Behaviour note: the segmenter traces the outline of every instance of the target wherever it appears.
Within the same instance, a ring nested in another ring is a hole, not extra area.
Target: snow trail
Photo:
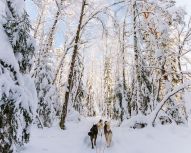
[[[91,144],[88,132],[92,125],[98,121],[98,118],[89,118],[77,123],[72,122],[67,124],[67,129],[63,131],[59,129],[59,127],[55,126],[51,128],[46,128],[42,130],[35,128],[32,129],[32,135],[30,143],[26,145],[20,153],[162,153],[191,153],[190,141],[191,143],[191,130],[187,127],[183,127],[163,126],[152,128],[147,128],[139,130],[129,129],[126,127],[116,127],[112,126],[113,134],[113,140],[110,148],[106,147],[105,142],[105,138],[103,134],[101,138],[100,134],[97,139],[97,145],[95,149],[91,149]]]

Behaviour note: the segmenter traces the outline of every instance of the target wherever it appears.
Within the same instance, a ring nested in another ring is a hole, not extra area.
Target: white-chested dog
[[[97,124],[98,131],[99,135],[101,135],[102,137],[103,129],[103,120],[101,118]]]
[[[105,120],[104,129],[104,133],[106,141],[107,147],[110,147],[112,139],[112,132],[110,127],[110,123],[106,121]]]

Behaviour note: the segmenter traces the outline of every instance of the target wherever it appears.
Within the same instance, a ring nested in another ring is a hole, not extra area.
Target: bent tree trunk
[[[65,100],[63,106],[61,117],[60,123],[60,127],[61,129],[65,129],[65,119],[67,114],[67,110],[69,101],[70,92],[72,88],[73,74],[75,62],[78,50],[78,44],[80,39],[80,35],[82,23],[84,15],[85,8],[86,2],[86,0],[83,0],[82,4],[80,17],[78,26],[75,39],[75,43],[73,52],[72,56],[72,60],[70,66],[69,74],[67,84],[68,82],[67,86],[67,90],[68,89],[65,94]]]
[[[55,32],[55,31],[57,27],[58,21],[59,23],[59,18],[61,14],[62,9],[64,1],[65,0],[61,0],[59,4],[57,4],[58,10],[57,10],[53,24],[49,33],[48,36],[46,47],[45,52],[47,52],[52,48],[53,44],[53,39]]]
[[[165,96],[161,102],[160,102],[156,108],[151,114],[150,117],[151,115],[152,124],[154,127],[156,119],[160,111],[166,103],[168,99],[180,91],[186,88],[187,87],[191,86],[191,82],[187,82],[187,83],[180,85],[173,90],[167,94]]]

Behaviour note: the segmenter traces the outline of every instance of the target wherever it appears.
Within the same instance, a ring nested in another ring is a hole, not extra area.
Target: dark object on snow
[[[172,120],[167,116],[160,116],[159,119],[162,125],[171,124],[172,122]]]
[[[135,123],[133,127],[131,128],[136,129],[140,129],[146,127],[148,125],[145,123]]]
[[[92,150],[94,147],[95,145],[96,147],[96,142],[98,131],[97,125],[95,123],[90,130],[90,132],[88,132],[88,134],[90,137],[91,142],[92,146]]]

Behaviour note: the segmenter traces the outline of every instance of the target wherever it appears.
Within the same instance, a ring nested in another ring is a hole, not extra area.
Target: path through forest
[[[64,131],[55,126],[52,128],[47,128],[43,130],[35,128],[32,131],[32,135],[30,143],[27,145],[25,147],[21,153],[190,153],[191,151],[190,142],[191,144],[191,129],[187,127],[177,127],[167,126],[152,128],[147,128],[139,130],[135,130],[124,127],[116,127],[112,126],[113,134],[113,139],[112,146],[109,148],[105,147],[104,137],[98,136],[97,145],[97,149],[92,150],[89,138],[87,134],[93,123],[99,120],[98,118],[89,118],[77,123],[72,122],[67,125],[67,130]]]

